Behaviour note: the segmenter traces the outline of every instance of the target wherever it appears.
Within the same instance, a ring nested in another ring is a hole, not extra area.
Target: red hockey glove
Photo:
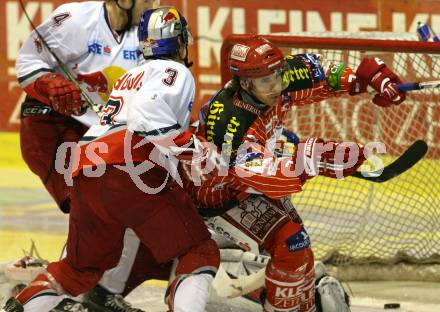
[[[34,83],[34,90],[41,96],[47,98],[49,103],[56,112],[66,115],[80,115],[83,111],[83,102],[81,99],[81,94],[79,89],[71,82],[65,79],[62,75],[55,73],[49,73],[38,78]]]
[[[373,103],[380,106],[385,107],[393,105],[397,105],[404,101],[406,96],[404,92],[399,92],[395,85],[397,83],[403,83],[397,75],[387,68],[383,61],[378,58],[370,59],[365,57],[361,62],[356,71],[356,79],[350,84],[350,94],[352,95],[365,92],[368,85],[378,92],[373,99]]]
[[[309,138],[299,144],[296,156],[295,171],[301,179],[305,180],[317,175],[322,175],[328,177],[340,179],[344,177],[349,176],[354,173],[365,160],[362,147],[357,144],[352,142],[344,143],[338,143],[330,141],[325,141],[319,138]]]

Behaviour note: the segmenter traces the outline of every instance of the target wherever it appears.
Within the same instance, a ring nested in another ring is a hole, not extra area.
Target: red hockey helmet
[[[282,53],[274,44],[260,36],[252,36],[250,39],[242,43],[236,43],[232,48],[229,54],[228,63],[229,69],[232,74],[244,78],[255,78],[269,75],[273,73],[284,66],[284,59]]]

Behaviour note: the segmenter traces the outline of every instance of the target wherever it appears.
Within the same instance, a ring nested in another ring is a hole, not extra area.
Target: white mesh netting
[[[340,141],[355,141],[365,144],[372,141],[384,142],[387,148],[387,154],[381,158],[385,165],[390,163],[417,139],[424,139],[429,145],[428,154],[417,165],[400,176],[381,184],[353,178],[337,181],[320,176],[307,183],[304,191],[291,197],[293,202],[303,218],[312,240],[312,245],[316,258],[337,264],[379,263],[392,263],[402,260],[420,263],[440,263],[440,119],[439,88],[420,91],[408,92],[404,103],[390,108],[380,108],[371,102],[372,94],[353,97],[349,96],[329,100],[319,103],[295,108],[286,124],[302,138],[315,136]],[[364,55],[380,57],[405,82],[436,80],[440,79],[440,54],[393,52],[383,52],[373,45],[363,51],[356,51],[355,42],[342,49],[308,48],[295,49],[295,45],[284,42],[279,44],[284,53],[319,53],[324,62],[344,63],[355,69]],[[338,34],[334,33],[316,34],[304,33],[309,37],[314,37],[314,42],[318,42],[321,37],[384,39],[417,40],[417,36],[409,34],[376,33]],[[394,43],[389,41],[389,49]]]
[[[293,196],[292,200],[304,218],[311,235],[316,257],[338,263],[393,262],[400,260],[423,262],[440,260],[440,123],[439,88],[429,90],[408,92],[406,101],[398,106],[384,109],[376,106],[371,101],[372,95],[334,99],[306,107],[299,107],[291,113],[291,126],[302,137],[318,136],[324,138],[365,143],[372,141],[379,141],[385,143],[389,157],[383,158],[385,164],[389,163],[399,155],[413,142],[418,139],[424,139],[430,147],[427,157],[403,175],[381,184],[350,178],[344,181],[334,181],[320,177],[311,181],[303,193]],[[430,55],[422,53],[381,52],[372,47],[370,51],[332,50],[306,50],[308,52],[321,54],[325,62],[342,62],[354,68],[359,64],[363,55],[378,56],[406,82],[436,80],[440,78],[440,55]],[[408,34],[380,34],[384,39],[416,40],[416,36]],[[367,38],[379,38],[378,34],[363,33],[357,36]],[[303,52],[290,49],[291,54]]]

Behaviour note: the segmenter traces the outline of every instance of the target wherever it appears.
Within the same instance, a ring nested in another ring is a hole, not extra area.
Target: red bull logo
[[[107,93],[108,91],[108,82],[106,76],[100,71],[96,72],[87,74],[78,74],[77,78],[78,82],[87,84],[87,91],[92,92],[98,92]]]
[[[154,48],[158,47],[158,43],[156,42],[157,41],[151,38],[147,38],[145,41],[145,45],[149,46],[150,48]]]
[[[165,24],[176,21],[179,19],[176,13],[171,10],[163,17],[163,21]]]
[[[93,93],[97,93],[100,98],[104,103],[107,102],[109,96],[112,90],[114,85],[119,78],[125,73],[124,69],[118,66],[109,66],[99,71],[91,73],[78,74],[77,77],[78,82],[84,85],[87,91]]]

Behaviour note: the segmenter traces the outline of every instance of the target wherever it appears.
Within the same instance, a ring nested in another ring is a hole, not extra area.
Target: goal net
[[[374,183],[352,177],[338,181],[323,177],[317,177],[306,183],[304,191],[291,197],[293,202],[303,218],[310,235],[316,259],[339,265],[376,263],[389,264],[405,261],[412,263],[440,263],[440,89],[427,89],[407,93],[407,98],[402,104],[388,108],[381,108],[372,103],[373,94],[341,97],[293,109],[286,123],[300,138],[317,137],[339,141],[354,141],[364,144],[371,142],[384,142],[387,152],[380,157],[385,165],[389,164],[405,151],[415,140],[422,139],[428,143],[429,150],[425,158],[405,173],[385,183]],[[307,34],[303,36],[283,35],[271,35],[266,37],[280,47],[285,54],[310,53],[320,54],[322,62],[344,63],[355,69],[364,56],[379,57],[406,82],[440,80],[440,47],[439,43],[417,42],[417,37],[411,34],[369,33],[351,34],[341,33]],[[227,53],[233,44],[248,36],[244,35],[232,35],[224,43],[222,49],[222,84],[230,78],[227,67]]]

